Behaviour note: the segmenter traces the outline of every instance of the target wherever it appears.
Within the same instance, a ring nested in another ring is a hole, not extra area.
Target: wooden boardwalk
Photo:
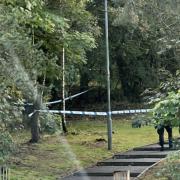
[[[165,144],[165,148],[164,151],[160,151],[160,146],[157,144],[151,144],[153,145],[142,146],[144,147],[135,148],[132,150],[123,153],[115,154],[112,158],[102,161],[98,162],[96,166],[79,171],[67,177],[60,179],[67,180],[113,180],[113,173],[116,171],[130,171],[130,175],[131,179],[138,179],[137,177],[143,172],[145,171],[154,164],[157,163],[167,156],[170,153],[174,151],[169,149],[167,144]]]

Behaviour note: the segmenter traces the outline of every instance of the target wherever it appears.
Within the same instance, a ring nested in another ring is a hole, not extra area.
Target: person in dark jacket
[[[158,125],[157,130],[158,135],[159,133],[159,143],[161,147],[160,150],[163,151],[164,149],[164,130],[165,128],[168,134],[168,140],[170,150],[172,147],[172,127],[169,125]]]

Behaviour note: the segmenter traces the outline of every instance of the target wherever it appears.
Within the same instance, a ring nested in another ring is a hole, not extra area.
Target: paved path
[[[113,175],[114,171],[125,171],[130,170],[130,173],[131,179],[136,179],[139,174],[140,176],[140,174],[151,166],[167,156],[167,154],[171,153],[173,150],[169,150],[167,144],[165,145],[165,149],[164,151],[160,151],[160,146],[157,144],[151,144],[153,145],[142,146],[144,147],[135,148],[132,150],[122,153],[117,154],[115,155],[111,158],[110,159],[99,162],[98,162],[96,166],[79,171],[70,176],[63,178],[63,180],[113,180]]]

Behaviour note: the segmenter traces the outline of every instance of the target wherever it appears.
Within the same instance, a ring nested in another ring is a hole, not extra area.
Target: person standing
[[[161,151],[165,150],[164,149],[164,130],[165,128],[168,134],[168,142],[170,150],[172,147],[172,126],[170,125],[158,125],[157,130],[158,135],[159,133],[159,143],[161,147],[160,150]]]

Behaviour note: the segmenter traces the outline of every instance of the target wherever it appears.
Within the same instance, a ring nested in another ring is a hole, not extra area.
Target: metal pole
[[[63,107],[63,111],[65,111],[65,50],[63,46],[63,58],[62,67],[63,65],[62,69],[63,73],[63,77],[62,82],[63,80],[62,85],[62,93]],[[66,121],[65,114],[63,114],[63,118],[65,125],[66,123]]]
[[[109,65],[110,67],[109,62],[109,49],[108,32],[108,13],[107,0],[105,0],[105,28],[106,44],[106,52],[107,68],[107,89],[108,105],[108,117],[107,121],[108,137],[108,150],[111,150],[112,148],[112,126],[111,111],[110,90],[110,70]]]

